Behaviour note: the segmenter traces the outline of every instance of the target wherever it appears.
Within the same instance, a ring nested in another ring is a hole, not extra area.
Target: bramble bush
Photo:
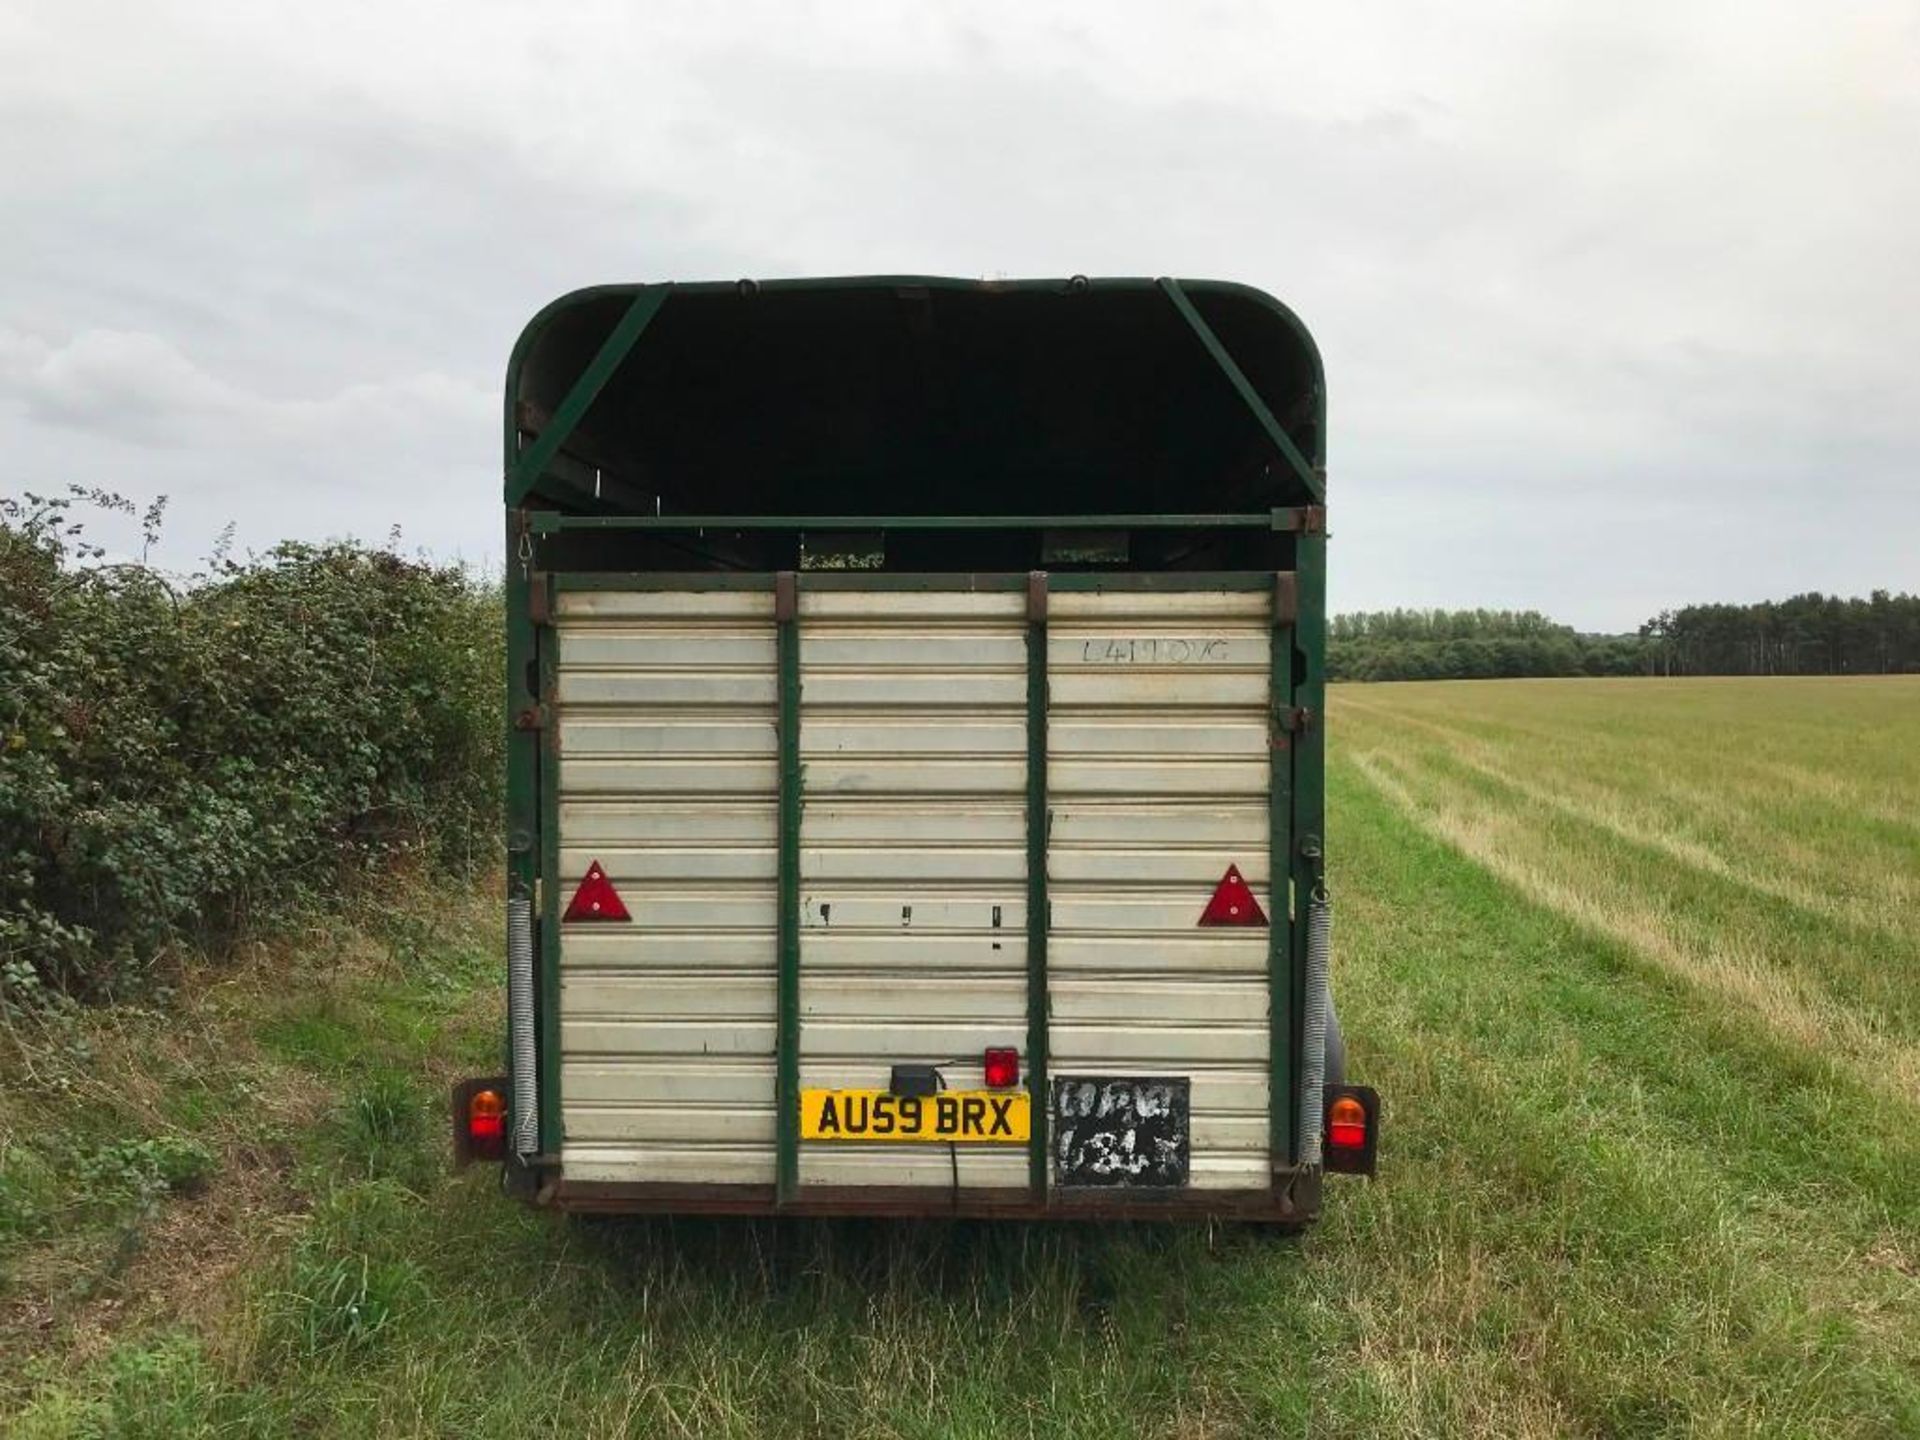
[[[76,488],[67,497],[0,497],[0,1006],[123,997],[149,985],[169,948],[183,941],[214,947],[337,889],[347,877],[420,862],[467,874],[491,862],[500,809],[502,632],[499,590],[462,571],[355,544],[285,544],[241,562],[219,550],[200,574],[177,581],[144,564],[111,564],[87,538],[79,510],[87,504],[132,513],[122,498]],[[159,504],[142,518],[149,547],[161,521]]]

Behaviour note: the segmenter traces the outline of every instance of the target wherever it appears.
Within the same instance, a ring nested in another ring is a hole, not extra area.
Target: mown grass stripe
[[[1823,911],[1800,893],[1779,893],[1715,866],[1679,864],[1671,849],[1526,782],[1517,781],[1451,753],[1360,752],[1355,763],[1390,770],[1437,814],[1497,826],[1534,869],[1559,875],[1585,895],[1592,880],[1605,877],[1606,888],[1661,923],[1677,942],[1748,952],[1805,981],[1841,1005],[1867,1009],[1904,1036],[1920,1036],[1920,997],[1911,980],[1920,973],[1920,933],[1853,921]]]
[[[1476,818],[1421,800],[1387,764],[1357,758],[1361,771],[1408,819],[1498,875],[1531,900],[1615,940],[1721,1000],[1736,1002],[1753,1021],[1804,1048],[1809,1058],[1848,1071],[1883,1100],[1911,1110],[1920,1094],[1920,1054],[1911,1044],[1884,1034],[1871,1014],[1838,1002],[1810,975],[1772,966],[1763,955],[1735,951],[1723,944],[1690,944],[1673,933],[1659,911],[1616,894],[1595,894],[1548,870],[1539,860],[1539,836],[1509,822],[1476,823]]]

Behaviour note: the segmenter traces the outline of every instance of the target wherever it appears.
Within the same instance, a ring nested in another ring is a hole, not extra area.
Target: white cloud
[[[497,384],[517,326],[551,295],[598,280],[914,270],[964,274],[1173,273],[1246,279],[1285,297],[1314,326],[1330,366],[1338,605],[1532,603],[1587,625],[1626,625],[1676,599],[1920,584],[1920,405],[1909,352],[1920,327],[1920,289],[1908,275],[1920,226],[1920,14],[1909,5],[1711,0],[1659,7],[1192,4],[792,4],[527,7],[507,0],[280,8],[195,1],[22,0],[0,12],[0,136],[10,158],[0,177],[0,421],[19,483],[78,471],[174,492],[182,545],[238,514],[245,540],[404,524],[422,544],[488,554],[497,542]]]
[[[29,419],[135,444],[309,446],[320,443],[350,447],[355,436],[376,444],[414,426],[483,426],[496,415],[498,401],[490,390],[433,372],[352,385],[325,397],[285,399],[252,392],[203,370],[162,337],[142,332],[88,330],[57,347],[42,338],[0,329],[0,385],[24,408]]]
[[[484,482],[468,485],[461,471],[484,477],[491,467],[500,402],[491,388],[429,372],[355,384],[322,396],[289,398],[261,394],[206,371],[158,335],[92,329],[59,344],[0,329],[0,398],[23,418],[29,444],[12,458],[23,489],[54,494],[69,482],[103,486],[146,502],[163,493],[172,498],[172,523],[157,558],[184,568],[228,522],[255,548],[281,538],[382,537],[395,525],[414,541],[482,563],[490,552],[495,519]],[[105,515],[95,522],[102,538],[125,546],[131,522]]]

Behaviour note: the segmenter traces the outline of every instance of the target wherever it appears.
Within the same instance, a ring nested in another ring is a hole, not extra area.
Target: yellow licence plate
[[[884,1090],[803,1089],[801,1093],[801,1136],[806,1140],[1023,1143],[1030,1135],[1030,1096],[1025,1090],[987,1091],[946,1091],[923,1097],[896,1095]]]

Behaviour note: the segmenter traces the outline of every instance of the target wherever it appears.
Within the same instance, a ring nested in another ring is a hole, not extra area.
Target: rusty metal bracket
[[[547,729],[550,717],[548,706],[542,704],[523,708],[515,713],[513,720],[514,729],[522,731],[534,731]]]
[[[1029,571],[1027,587],[1027,617],[1030,623],[1042,623],[1047,619],[1049,590],[1048,585],[1048,572],[1041,570]]]
[[[528,610],[530,622],[538,627],[552,624],[552,596],[549,572],[533,571],[529,577]]]
[[[1310,728],[1314,719],[1313,711],[1305,707],[1295,706],[1275,706],[1273,714],[1273,721],[1277,730],[1287,734],[1296,734],[1304,732]]]
[[[1299,611],[1297,573],[1284,571],[1275,573],[1272,622],[1277,627],[1291,627],[1297,623]]]
[[[1271,511],[1271,528],[1278,532],[1306,535],[1324,535],[1326,531],[1326,509],[1324,505],[1307,505],[1303,506],[1277,507]]]

